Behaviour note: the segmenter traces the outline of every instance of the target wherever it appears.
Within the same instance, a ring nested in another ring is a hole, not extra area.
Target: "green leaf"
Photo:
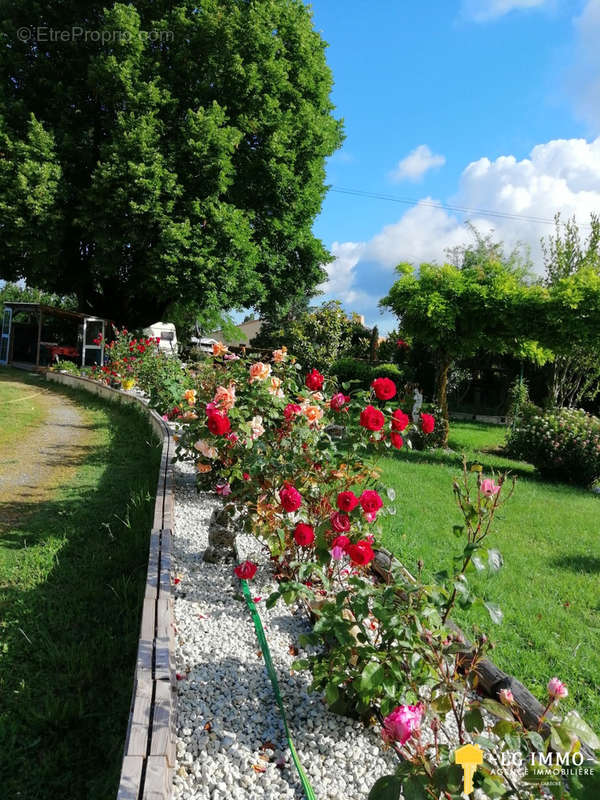
[[[483,707],[492,714],[498,718],[512,722],[514,722],[514,717],[511,711],[507,707],[496,701],[488,698],[487,698],[482,701]]]
[[[579,740],[594,750],[600,749],[600,739],[590,727],[579,715],[574,709],[565,715],[562,722],[562,727],[566,730],[576,735]]]
[[[503,612],[497,604],[485,600],[484,605],[487,610],[492,621],[496,624],[500,624],[503,619]]]
[[[414,775],[405,780],[402,786],[402,793],[405,800],[428,800],[427,786],[428,780],[426,776],[418,775]]]
[[[295,671],[300,671],[308,669],[310,667],[310,663],[308,659],[298,659],[292,662],[291,669]]]
[[[473,473],[473,472],[482,473],[483,469],[482,465],[475,463],[470,468],[470,472]]]
[[[382,684],[385,672],[379,663],[375,662],[369,662],[365,667],[362,672],[360,680],[360,687],[361,691],[368,691]]]
[[[368,800],[399,800],[401,796],[402,782],[396,775],[387,775],[377,780],[371,789],[368,796]]]
[[[465,528],[464,526],[458,525],[454,525],[452,530],[455,537],[459,538],[463,535]]]
[[[339,699],[340,693],[339,687],[335,684],[329,683],[326,688],[325,692],[327,701],[330,706]]]
[[[469,732],[476,731],[480,733],[484,727],[484,721],[481,712],[478,708],[472,708],[464,715],[464,721],[465,729]]]

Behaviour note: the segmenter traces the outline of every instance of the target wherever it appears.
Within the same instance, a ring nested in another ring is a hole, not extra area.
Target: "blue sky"
[[[332,186],[548,219],[558,210],[583,222],[600,206],[600,102],[600,0],[437,0],[433,2],[401,3],[390,0],[316,0],[312,5],[315,25],[329,45],[326,55],[334,76],[333,101],[345,124],[346,142],[329,161],[327,181]],[[313,229],[337,258],[328,268],[329,278],[324,297],[340,297],[348,310],[356,310],[385,331],[395,320],[378,312],[377,302],[394,280],[393,266],[400,261],[443,260],[445,248],[469,240],[463,224],[468,218],[484,231],[491,228],[512,247],[520,239],[531,246],[534,260],[539,266],[539,238],[553,229],[548,225],[516,219],[493,219],[477,213],[460,214],[421,205],[414,207],[392,202],[329,192]]]

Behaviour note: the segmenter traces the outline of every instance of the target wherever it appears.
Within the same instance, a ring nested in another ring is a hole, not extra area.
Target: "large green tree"
[[[465,249],[457,262],[452,264],[421,264],[417,275],[410,264],[402,264],[397,268],[400,276],[380,304],[398,315],[403,332],[431,349],[436,366],[437,401],[441,407],[447,438],[448,424],[447,389],[449,372],[454,361],[475,356],[480,352],[519,353],[544,327],[548,290],[529,282],[526,267],[513,253],[507,258],[502,257],[500,249],[483,239],[478,239],[476,247]]]
[[[296,297],[310,293],[323,278],[322,264],[330,257],[310,229],[324,197],[324,161],[342,142],[341,122],[334,118],[330,96],[332,77],[325,60],[325,44],[314,29],[309,9],[299,0],[135,0],[127,4],[75,0],[1,2],[0,169],[0,277],[13,281],[25,277],[30,284],[61,294],[75,292],[81,307],[134,325],[156,321],[173,302],[195,303],[198,310],[250,306],[263,310],[281,309]]]

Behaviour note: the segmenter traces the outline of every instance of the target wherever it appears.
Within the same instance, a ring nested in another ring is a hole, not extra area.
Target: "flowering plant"
[[[507,444],[507,448],[513,456],[530,462],[545,476],[587,486],[600,478],[600,420],[582,410],[563,408],[543,413],[534,406],[525,406],[522,410],[522,416],[512,429]]]

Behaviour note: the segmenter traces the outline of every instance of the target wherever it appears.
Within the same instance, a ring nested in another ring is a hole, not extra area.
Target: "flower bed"
[[[165,415],[179,421],[178,458],[193,462],[200,485],[212,488],[224,499],[225,512],[268,549],[280,584],[266,604],[272,608],[281,598],[288,604],[302,603],[318,612],[317,622],[300,643],[315,649],[294,663],[295,670],[310,670],[313,688],[322,692],[333,709],[382,727],[381,745],[398,754],[397,772],[376,782],[369,797],[376,798],[413,797],[459,797],[462,772],[442,732],[450,719],[455,726],[459,743],[475,742],[482,752],[474,783],[492,798],[514,790],[503,758],[555,751],[563,757],[575,755],[582,743],[598,749],[599,741],[574,711],[560,718],[555,709],[565,690],[554,677],[548,684],[548,702],[535,730],[527,730],[510,693],[498,694],[495,700],[473,696],[478,665],[490,647],[486,636],[481,633],[472,649],[450,623],[454,606],[485,605],[493,622],[501,621],[501,609],[472,595],[467,576],[474,570],[496,571],[503,563],[498,551],[487,546],[496,513],[513,493],[504,476],[485,476],[475,464],[452,487],[465,524],[454,528],[458,549],[454,572],[439,574],[434,585],[410,580],[400,570],[384,584],[374,581],[369,567],[374,557],[381,517],[395,513],[395,494],[380,484],[376,456],[389,448],[401,448],[410,435],[429,436],[435,428],[435,419],[423,413],[416,427],[394,401],[397,390],[393,380],[377,377],[369,389],[350,396],[334,391],[331,383],[314,367],[308,374],[282,349],[274,352],[272,363],[237,357],[218,344],[213,359],[185,377],[177,403]],[[545,796],[539,784],[553,780],[530,763],[531,782],[524,796]],[[578,776],[568,776],[570,796],[579,797]],[[237,576],[251,579],[252,565],[240,566]]]

